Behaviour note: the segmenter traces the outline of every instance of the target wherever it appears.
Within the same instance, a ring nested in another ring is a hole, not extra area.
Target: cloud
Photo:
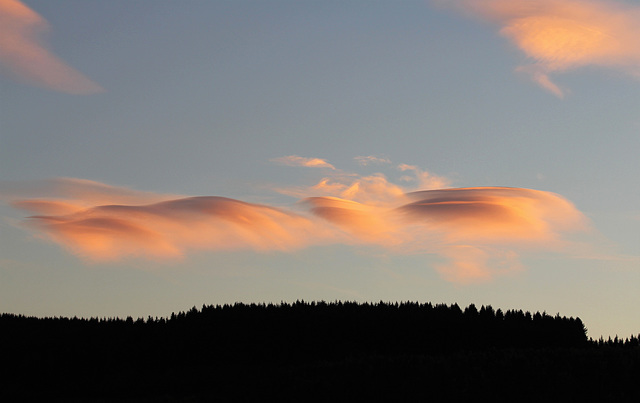
[[[544,245],[551,247],[560,241],[560,233],[569,231],[586,229],[584,216],[569,202],[560,196],[552,193],[529,189],[500,187],[468,188],[446,189],[416,192],[409,195],[417,201],[402,206],[398,209],[407,219],[443,234],[443,240],[449,243],[485,243]]]
[[[587,230],[587,222],[584,216],[567,200],[556,194],[530,189],[495,187],[480,187],[421,191],[407,195],[413,201],[388,209],[378,208],[335,198],[315,197],[306,200],[314,214],[340,227],[360,242],[379,244],[399,253],[427,253],[439,255],[447,261],[435,267],[448,281],[469,282],[487,280],[498,274],[520,271],[522,266],[518,258],[518,252],[536,249],[560,251],[570,244],[561,237],[566,233]]]
[[[405,189],[388,181],[388,179],[382,174],[376,174],[368,176],[359,176],[355,177],[347,176],[331,178],[324,178],[317,184],[311,188],[311,192],[306,194],[324,194],[339,197],[343,199],[376,205],[393,203],[404,197]]]
[[[146,204],[180,197],[180,195],[170,194],[161,194],[150,192],[140,191],[133,189],[108,185],[100,182],[83,179],[61,177],[30,181],[0,181],[0,200],[6,201],[12,201],[16,203],[28,203],[32,206],[29,210],[38,212],[40,214],[50,214],[47,210],[53,207],[52,200],[56,200],[57,209],[64,205],[66,209],[75,211],[103,204]],[[43,194],[47,196],[48,201],[39,204],[37,198]],[[14,200],[23,200],[18,202]]]
[[[425,171],[416,166],[404,164],[400,164],[398,167],[399,170],[404,171],[413,171],[415,175],[415,178],[404,176],[402,180],[409,181],[414,181],[414,178],[417,183],[417,188],[422,189],[438,189],[448,187],[450,186],[450,181],[446,178],[439,176],[433,174]]]
[[[468,284],[469,283],[486,282],[492,279],[496,275],[501,274],[514,273],[522,271],[523,267],[516,252],[512,251],[503,251],[485,247],[481,248],[469,245],[452,245],[454,246],[444,247],[438,253],[448,261],[444,263],[435,264],[435,268],[445,280],[456,283]]]
[[[358,157],[354,157],[354,159],[359,165],[364,166],[372,165],[376,164],[389,164],[391,163],[390,159],[386,157],[368,156],[356,156]]]
[[[369,175],[363,175],[336,170],[329,176],[325,176],[312,186],[276,188],[277,192],[302,199],[313,196],[330,196],[375,205],[389,205],[396,204],[403,200],[406,193],[419,189],[447,188],[451,182],[447,179],[433,174],[411,165],[401,164],[396,168],[402,172],[412,173],[412,175],[404,175],[399,180],[408,184],[408,186],[403,186],[393,183],[384,173],[376,173]],[[370,157],[364,157],[367,161]]]
[[[536,250],[563,252],[572,246],[566,234],[588,230],[587,219],[568,201],[555,193],[519,188],[491,187],[434,189],[412,192],[391,182],[382,174],[362,176],[337,172],[335,177],[327,177],[314,186],[296,189],[296,195],[300,200],[294,209],[256,204],[218,196],[191,197],[143,192],[80,179],[64,178],[24,183],[0,182],[0,191],[14,206],[32,212],[24,224],[40,236],[57,243],[81,257],[91,261],[119,260],[132,257],[152,259],[180,258],[193,250],[243,250],[288,252],[315,245],[337,244],[374,246],[396,254],[423,254],[438,257],[433,266],[446,280],[461,283],[488,281],[496,276],[521,271],[520,255]],[[403,166],[406,172],[425,173],[417,167]]]
[[[387,246],[398,245],[401,241],[401,237],[395,224],[387,209],[333,197],[312,197],[304,200],[303,202],[315,216],[322,218],[336,225],[348,234],[348,238],[353,243],[368,243]]]
[[[42,17],[18,0],[0,0],[0,71],[24,82],[58,91],[74,94],[89,94],[104,91],[100,86],[66,64],[46,49],[41,38],[42,34],[50,27]]]
[[[181,257],[187,250],[223,250],[250,249],[258,251],[288,251],[306,246],[311,242],[318,243],[320,228],[307,218],[275,208],[221,197],[204,196],[177,199],[144,205],[101,205],[64,215],[37,215],[29,217],[29,225],[75,253],[90,260],[104,261],[136,256],[155,259]],[[32,205],[23,202],[15,204],[22,208],[31,209]],[[41,209],[45,201],[39,201],[37,208]]]
[[[353,174],[339,174],[328,177],[323,177],[319,182],[312,186],[284,187],[275,188],[274,190],[282,194],[301,199],[309,197],[320,197],[324,196],[333,197],[375,205],[388,205],[393,204],[404,198],[408,188],[390,182],[384,174],[377,173],[372,175],[364,176]]]
[[[524,1],[502,0],[464,0],[442,1],[435,0],[435,4],[452,7],[468,15],[474,16],[496,24],[500,27],[500,34],[512,41],[533,63],[519,67],[515,70],[528,74],[537,84],[561,98],[566,94],[560,87],[551,81],[550,74],[568,71],[587,66],[593,66],[612,69],[640,79],[640,6],[614,1],[592,0],[534,0]]]
[[[331,164],[322,159],[318,158],[309,158],[301,157],[294,155],[290,155],[292,156],[288,156],[271,159],[270,161],[284,165],[291,166],[297,166],[319,168],[329,168],[335,171],[335,167]]]

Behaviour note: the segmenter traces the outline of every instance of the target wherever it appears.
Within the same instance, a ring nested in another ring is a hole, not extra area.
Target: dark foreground
[[[164,319],[107,319],[31,318],[7,314],[0,316],[0,339],[3,351],[0,401],[35,400],[83,402],[144,401],[148,402],[249,401],[448,401],[487,398],[497,401],[640,401],[640,347],[637,339],[594,342],[588,339],[581,319],[483,308],[424,304],[297,303],[274,305],[205,306]]]

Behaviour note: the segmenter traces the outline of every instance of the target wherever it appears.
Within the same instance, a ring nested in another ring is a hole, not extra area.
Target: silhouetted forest
[[[450,401],[486,397],[501,401],[579,400],[639,401],[640,345],[638,338],[589,340],[586,327],[580,319],[519,311],[472,305],[462,309],[457,305],[405,303],[298,302],[294,303],[209,306],[173,314],[169,318],[123,319],[36,318],[10,314],[0,315],[3,372],[0,399],[5,401],[41,399],[67,401],[359,401]]]

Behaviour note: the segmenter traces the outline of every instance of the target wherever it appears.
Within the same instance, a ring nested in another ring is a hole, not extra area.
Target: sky
[[[481,306],[581,317],[593,338],[640,333],[640,195],[637,176],[640,171],[640,2],[591,0],[251,1],[162,1],[0,0],[0,311],[35,316],[121,317],[165,316],[207,304],[350,300],[364,302],[412,301]]]

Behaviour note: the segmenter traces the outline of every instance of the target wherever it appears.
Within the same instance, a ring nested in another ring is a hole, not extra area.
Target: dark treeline
[[[259,399],[336,401],[341,400],[384,400],[402,398],[434,398],[439,401],[486,395],[499,399],[525,401],[583,396],[625,400],[639,397],[635,385],[640,377],[640,349],[638,337],[594,341],[587,338],[586,328],[580,319],[510,310],[504,312],[489,306],[461,308],[457,305],[405,303],[297,302],[293,304],[242,304],[209,306],[173,314],[169,318],[125,319],[38,318],[7,314],[0,315],[0,338],[3,348],[3,367],[8,370],[0,395],[83,401],[159,401],[246,401]]]

